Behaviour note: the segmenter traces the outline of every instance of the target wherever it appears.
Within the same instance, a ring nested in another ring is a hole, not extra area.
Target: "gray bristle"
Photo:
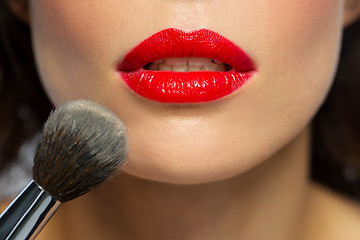
[[[53,197],[61,202],[65,202],[75,198],[89,191],[119,170],[127,155],[127,141],[125,127],[115,114],[103,107],[90,101],[80,100],[64,104],[51,113],[44,127],[35,155],[33,169],[33,179],[37,183],[47,192]]]

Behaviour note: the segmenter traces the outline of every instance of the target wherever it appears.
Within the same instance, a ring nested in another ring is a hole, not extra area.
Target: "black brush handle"
[[[0,240],[26,240],[35,239],[35,238],[56,211],[61,204],[62,203],[53,198],[39,187],[35,182],[31,182],[27,187],[13,202],[5,211],[1,216],[0,225]]]
[[[34,202],[30,207],[23,217],[14,228],[6,239],[7,240],[30,240],[34,239],[40,232],[56,211],[62,203],[52,197],[44,191],[42,191]]]
[[[24,189],[0,216],[0,240],[5,240],[6,238],[17,224],[19,221],[28,210],[38,196],[42,190],[34,181],[31,181]]]

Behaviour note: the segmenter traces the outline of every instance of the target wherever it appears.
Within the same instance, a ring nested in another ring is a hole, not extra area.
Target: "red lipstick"
[[[223,97],[230,94],[238,89],[253,76],[256,70],[253,62],[249,56],[235,44],[223,36],[210,30],[203,29],[187,32],[177,29],[171,28],[160,31],[142,42],[127,54],[124,59],[117,67],[122,78],[131,89],[141,96],[155,101],[167,103],[195,103],[212,101]],[[207,58],[222,62],[232,68],[227,71],[203,71],[183,72],[148,70],[143,67],[150,63],[161,59],[174,58],[192,57]]]

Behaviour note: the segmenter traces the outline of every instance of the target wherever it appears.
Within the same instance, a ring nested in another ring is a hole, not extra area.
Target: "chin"
[[[194,169],[189,167],[185,168],[178,168],[160,169],[155,167],[151,169],[143,169],[133,166],[125,169],[124,172],[135,177],[147,180],[170,184],[181,185],[191,185],[209,183],[226,179],[234,176],[237,174],[233,174],[206,169]]]
[[[253,166],[258,164],[259,161],[246,162],[233,159],[228,159],[228,161],[224,161],[223,159],[211,158],[186,158],[186,160],[180,159],[178,157],[174,158],[158,159],[150,159],[152,158],[142,159],[134,158],[130,155],[125,166],[122,170],[127,174],[147,180],[171,184],[184,185],[189,185],[209,183],[223,180],[234,177],[247,171]]]

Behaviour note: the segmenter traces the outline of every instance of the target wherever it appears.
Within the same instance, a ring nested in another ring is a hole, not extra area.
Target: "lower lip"
[[[134,72],[124,72],[120,71],[120,74],[123,79],[131,89],[141,96],[156,101],[166,103],[197,103],[213,101],[224,97],[232,93],[240,88],[253,76],[254,72],[241,73],[233,70],[224,72],[209,71],[187,72],[159,71],[150,71],[142,69]]]

